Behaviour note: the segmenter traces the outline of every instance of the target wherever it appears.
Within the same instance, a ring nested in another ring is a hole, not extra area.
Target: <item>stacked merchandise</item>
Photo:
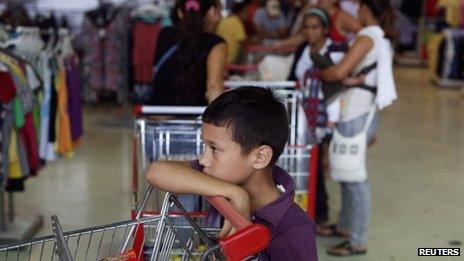
[[[429,55],[429,68],[434,81],[440,86],[461,86],[464,82],[464,56],[463,58],[464,50],[464,1],[456,0],[441,0],[436,2],[436,7],[440,9],[444,14],[444,23],[446,27],[442,29],[440,28],[444,26],[436,26],[442,30],[440,30],[431,36],[427,48]]]

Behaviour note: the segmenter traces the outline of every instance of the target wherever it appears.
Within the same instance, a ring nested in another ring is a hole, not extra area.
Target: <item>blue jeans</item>
[[[367,243],[368,225],[370,220],[371,212],[370,187],[367,180],[362,182],[355,182],[351,183],[345,182],[341,182],[341,207],[339,215],[338,229],[342,229],[350,232],[349,242],[353,246],[365,246]],[[341,122],[337,123],[337,129],[342,135],[350,137],[360,133],[364,127],[367,119],[367,114],[366,114],[348,122]],[[379,122],[378,112],[376,113],[368,129],[367,133],[368,141],[370,141],[374,136],[377,130]]]

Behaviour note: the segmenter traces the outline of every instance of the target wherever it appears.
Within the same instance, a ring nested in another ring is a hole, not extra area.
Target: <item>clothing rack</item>
[[[454,89],[454,88],[458,89],[464,87],[464,78],[449,78],[443,77],[443,74],[437,76],[439,77],[434,78],[433,81],[436,85],[438,87]],[[448,28],[443,31],[442,34],[446,34],[447,31],[450,32],[454,31],[458,33],[458,37],[460,37],[462,41],[463,39],[464,41],[464,29],[462,28]],[[464,58],[459,55],[460,54],[453,54],[457,57],[460,57],[462,63],[464,64],[464,63]],[[442,56],[447,56],[448,50],[444,50],[445,54]],[[446,41],[453,40],[445,37],[445,38]],[[464,77],[464,72],[462,72],[462,77]],[[462,67],[463,71],[464,69],[464,65]],[[449,47],[445,48],[446,49]]]
[[[3,186],[2,182],[0,182],[0,244],[6,244],[10,243],[29,239],[33,238],[40,228],[42,228],[44,219],[42,215],[38,215],[31,217],[16,217],[14,201],[14,195],[12,192],[6,193]],[[7,201],[8,211],[6,206],[5,201]],[[8,193],[8,198],[4,197]]]
[[[14,192],[5,192],[4,180],[0,180],[0,244],[16,242],[22,240],[26,240],[32,238],[35,234],[43,225],[43,218],[41,215],[37,215],[30,217],[17,217],[15,211]],[[34,33],[38,32],[38,28],[21,28],[21,33]],[[12,54],[8,54],[0,53],[4,58],[8,56],[15,58]],[[18,30],[19,27],[14,29]]]
[[[24,179],[36,174],[43,166],[39,159],[50,161],[55,160],[55,153],[63,155],[70,155],[74,149],[74,145],[81,136],[82,119],[77,117],[75,123],[80,123],[78,130],[74,131],[71,120],[66,130],[69,135],[64,140],[56,136],[51,140],[48,135],[44,139],[46,150],[43,157],[40,151],[42,136],[36,136],[43,126],[42,117],[40,117],[38,126],[31,130],[30,136],[19,137],[28,125],[17,125],[11,126],[19,140],[23,141],[27,140],[34,148],[29,147],[26,151],[35,155],[33,156],[27,155],[27,171],[22,167],[8,170],[3,173],[4,179],[0,181],[0,244],[9,243],[30,239],[42,227],[43,218],[40,214],[29,217],[17,216],[15,209],[14,192],[6,190],[7,180]],[[16,90],[15,97],[26,88],[32,97],[37,96],[37,89],[44,93],[43,97],[52,94],[46,94],[55,88],[52,83],[59,84],[55,81],[64,82],[59,85],[62,90],[68,90],[72,86],[72,93],[66,94],[65,98],[70,102],[70,97],[79,97],[80,87],[76,89],[75,86],[81,84],[72,82],[77,76],[77,62],[72,49],[68,48],[70,35],[69,30],[60,28],[56,30],[52,29],[50,33],[59,37],[55,45],[50,45],[54,40],[47,42],[42,49],[38,49],[33,62],[29,63],[25,60],[18,57],[22,54],[13,54],[9,51],[4,50],[0,52],[2,63],[7,65],[9,74],[13,77],[15,70],[10,69],[20,64],[30,70],[21,70],[26,78],[27,86],[13,81]],[[46,105],[49,110],[53,107],[57,112],[60,108],[58,104],[54,105],[48,104],[45,98],[38,100],[33,104],[33,108],[38,109]],[[23,34],[37,34],[40,38],[40,28],[23,28],[17,27],[12,29]],[[57,115],[46,122],[46,126],[53,126],[62,119]],[[32,110],[24,110],[25,124],[31,117]],[[74,112],[78,111],[81,113],[82,107],[73,108]],[[32,79],[36,79],[36,83],[28,83]],[[9,99],[5,104],[10,104],[13,100]],[[12,190],[22,190],[22,188],[18,189],[13,186]],[[49,144],[57,144],[58,149]],[[59,149],[60,144],[65,147]],[[46,71],[41,67],[47,67]],[[43,133],[49,133],[47,129]],[[7,185],[15,184],[16,181]],[[13,139],[11,135],[9,142]],[[29,78],[32,74],[34,77]],[[68,119],[72,118],[68,115]],[[18,146],[18,154],[20,150]]]
[[[427,60],[423,57],[422,52],[422,46],[424,41],[425,35],[427,28],[427,18],[425,14],[426,12],[426,1],[422,1],[421,11],[421,15],[419,18],[418,25],[419,27],[416,41],[414,50],[412,56],[399,57],[395,57],[395,61],[398,65],[409,66],[426,66]]]

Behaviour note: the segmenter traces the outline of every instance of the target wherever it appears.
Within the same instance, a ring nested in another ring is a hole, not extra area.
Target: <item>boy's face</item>
[[[253,164],[254,160],[252,152],[245,156],[241,152],[241,147],[239,144],[232,140],[231,134],[225,127],[221,127],[206,123],[203,123],[202,128],[202,137],[205,147],[202,157],[200,159],[200,164],[204,166],[203,172],[219,179],[238,185],[243,185],[250,176],[253,171]]]

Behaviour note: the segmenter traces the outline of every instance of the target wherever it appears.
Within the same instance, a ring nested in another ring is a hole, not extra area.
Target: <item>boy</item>
[[[147,175],[148,182],[152,185],[176,193],[192,193],[208,196],[224,196],[246,217],[251,217],[253,222],[263,224],[270,229],[272,238],[269,247],[259,254],[258,260],[317,260],[314,223],[300,207],[293,201],[294,189],[292,177],[274,164],[283,150],[289,133],[286,108],[278,101],[269,89],[250,87],[242,87],[224,93],[211,103],[202,115],[202,138],[205,144],[205,150],[199,161],[189,162],[156,162],[151,165]],[[226,221],[218,237],[222,237],[232,233],[229,223]]]

